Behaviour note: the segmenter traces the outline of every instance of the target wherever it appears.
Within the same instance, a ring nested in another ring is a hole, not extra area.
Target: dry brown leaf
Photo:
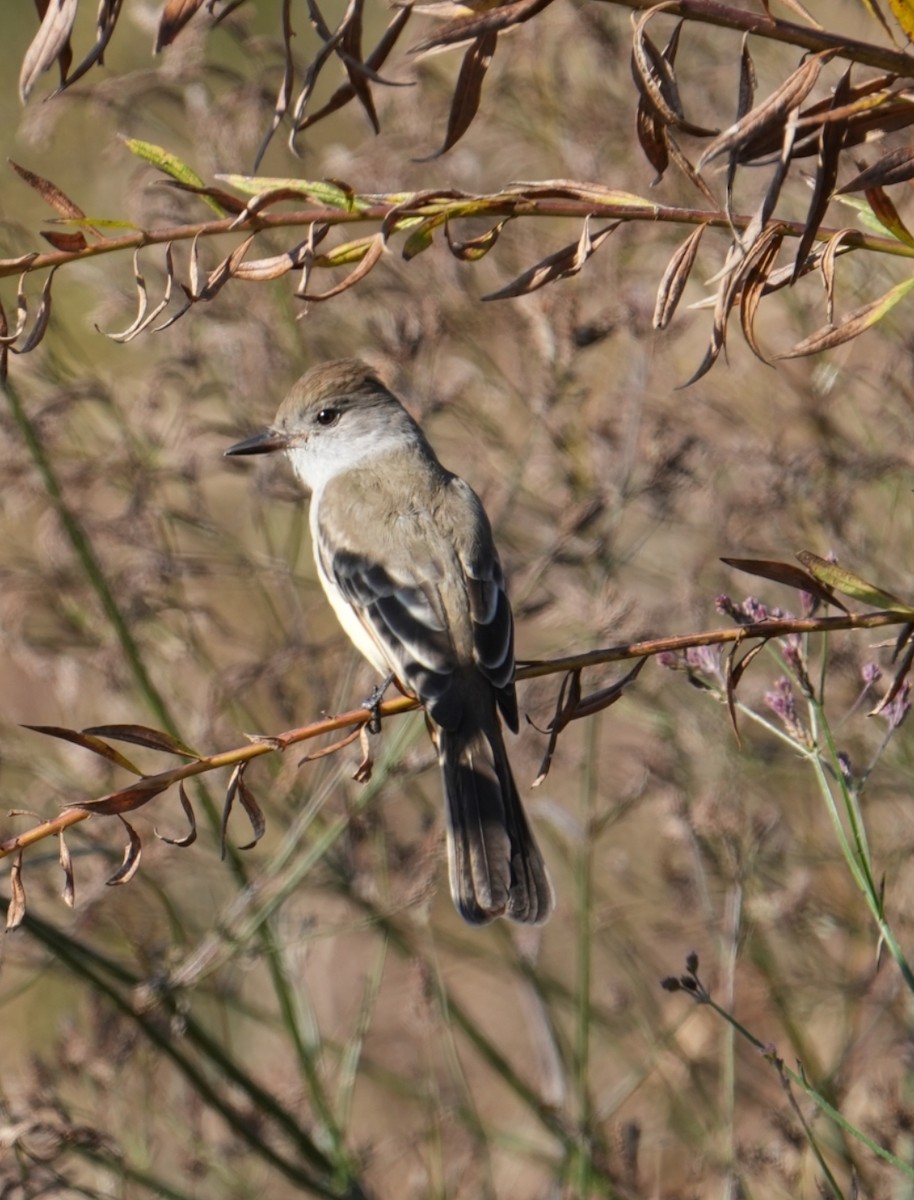
[[[498,35],[497,31],[489,31],[474,40],[464,55],[453,95],[444,142],[438,151],[418,162],[431,161],[447,152],[466,132],[478,111],[483,82],[495,52]]]
[[[722,562],[740,571],[803,591],[807,592],[828,604],[838,607],[842,611],[847,612],[846,607],[834,595],[833,591],[801,568],[792,563],[777,560],[749,559],[729,557],[721,557]]]
[[[376,71],[383,65],[397,41],[412,12],[411,7],[403,7],[396,12],[375,49],[365,60],[365,65],[373,71]],[[310,126],[341,108],[355,97],[355,88],[348,82],[339,87],[322,107],[314,113],[303,118],[298,125],[298,132],[302,132]],[[408,82],[399,86],[414,86]]]
[[[86,74],[96,62],[101,62],[106,48],[113,34],[124,0],[100,0],[97,11],[96,26],[96,43],[74,70],[69,69],[70,56],[67,56],[65,69],[61,58],[61,84],[53,95],[58,94],[71,86]]]
[[[821,126],[818,139],[819,147],[816,173],[812,196],[795,258],[793,281],[797,280],[827,210],[837,177],[841,154],[847,129],[847,119],[836,121],[826,121]],[[840,78],[832,97],[832,111],[845,106],[850,90],[851,69],[849,65]]]
[[[253,848],[263,836],[266,826],[266,820],[257,801],[247,784],[242,773],[239,779],[238,793],[239,799],[250,822],[253,834],[253,838],[249,843],[239,846],[239,850],[248,850]]]
[[[22,871],[23,853],[21,849],[11,863],[10,878],[10,899],[8,904],[5,930],[9,932],[19,927],[25,918],[26,910],[26,899],[24,887],[22,881]]]
[[[298,298],[316,302],[324,301],[338,295],[354,286],[372,270],[382,256],[385,250],[385,242],[382,234],[378,234],[366,240],[368,244],[368,248],[352,272],[338,285],[323,293],[313,293],[305,292],[300,289],[294,293]]]
[[[865,192],[865,196],[876,219],[898,240],[909,246],[914,246],[914,238],[903,221],[893,202],[885,191],[880,187],[869,187]]]
[[[816,84],[823,66],[836,55],[837,49],[830,49],[809,56],[775,91],[738,121],[715,138],[702,155],[697,165],[699,171],[715,158],[735,151],[748,142],[774,130],[780,130],[790,113],[797,109]]]
[[[19,90],[21,101],[26,102],[39,75],[50,68],[55,61],[59,62],[62,82],[66,80],[66,73],[71,62],[70,37],[78,9],[78,0],[46,0],[46,6],[38,32],[26,51],[21,67],[19,81]]]
[[[83,730],[82,734],[108,737],[149,748],[154,750],[176,754],[187,758],[199,761],[201,756],[172,734],[139,724],[109,724],[101,726],[88,727]]]
[[[458,260],[473,262],[478,261],[488,253],[495,245],[503,228],[510,218],[505,218],[481,235],[464,241],[454,241],[451,231],[451,222],[445,222],[445,236],[450,250]]]
[[[154,53],[159,53],[162,48],[169,45],[174,41],[178,34],[203,4],[205,0],[167,0],[160,17],[154,47]]]
[[[367,77],[361,48],[362,36],[362,16],[363,0],[356,0],[350,6],[345,19],[339,46],[339,56],[342,60],[354,94],[359,101],[369,120],[376,134],[380,132],[380,126]]]
[[[9,159],[10,167],[30,186],[61,216],[67,218],[81,218],[85,215],[82,209],[67,197],[57,186],[47,179],[32,172]]]
[[[850,228],[843,228],[835,233],[830,239],[822,251],[820,264],[826,296],[826,305],[827,321],[829,325],[833,325],[834,317],[835,260],[838,254],[844,252],[849,248],[845,243],[848,238],[857,235],[857,231]]]
[[[591,236],[589,229],[589,218],[586,218],[580,240],[548,256],[500,290],[481,297],[486,301],[509,298],[526,295],[558,279],[571,276],[579,272],[583,265],[619,225],[617,220]]]
[[[780,359],[789,359],[819,353],[850,341],[879,321],[914,289],[914,278],[909,278],[891,289],[881,297],[849,313],[836,324],[830,323],[795,345],[792,349],[777,356]]]
[[[659,330],[667,327],[675,312],[694,264],[700,242],[707,225],[703,223],[695,228],[677,249],[670,261],[659,284],[653,317],[653,327]]]
[[[418,56],[466,43],[489,33],[497,33],[512,26],[526,22],[549,6],[554,0],[514,0],[514,2],[504,3],[477,13],[472,12],[442,26],[435,35],[412,47],[410,53]]]
[[[68,808],[73,808],[93,814],[116,815],[138,809],[166,790],[169,784],[147,775],[136,783],[97,799],[77,802],[67,805]]]
[[[670,156],[667,141],[667,127],[657,115],[651,111],[643,96],[639,100],[636,116],[636,132],[640,146],[647,160],[657,173],[650,186],[656,186],[661,180],[669,164]]]
[[[183,780],[179,784],[179,799],[189,825],[189,832],[181,838],[172,838],[159,833],[157,828],[154,828],[154,834],[160,840],[172,846],[184,848],[189,846],[195,842],[197,837],[195,814],[191,803],[186,793]]]
[[[875,187],[884,187],[895,183],[904,182],[914,178],[914,147],[902,147],[887,153],[874,165],[861,171],[846,184],[837,190],[835,194],[840,195]]]
[[[769,276],[774,266],[786,233],[782,226],[776,225],[766,230],[759,242],[758,249],[751,266],[744,274],[741,285],[740,296],[740,321],[745,340],[756,357],[767,364],[768,360],[761,350],[755,335],[755,319],[760,301],[765,292]]]
[[[70,233],[51,231],[42,231],[41,236],[47,240],[54,249],[68,253],[78,252],[86,248],[87,242],[82,232]]]
[[[165,249],[166,283],[163,298],[147,317],[148,303],[148,294],[144,277],[139,266],[139,249],[134,254],[133,266],[138,295],[138,314],[131,326],[120,333],[105,333],[105,336],[119,343],[127,343],[144,331],[169,304],[174,279],[173,244],[169,242]],[[102,332],[96,324],[96,329]]]
[[[64,876],[64,887],[62,893],[62,897],[66,905],[71,908],[75,906],[75,879],[70,852],[65,840],[64,832],[62,829],[58,835],[59,841],[59,864]]]
[[[95,736],[96,730],[78,731],[63,727],[40,725],[24,725],[23,728],[75,744],[138,776],[142,776],[142,772],[129,760],[113,747],[104,742],[101,737]]]
[[[123,816],[117,817],[125,827],[128,837],[128,842],[125,848],[122,864],[106,881],[106,886],[116,886],[128,883],[133,877],[140,864],[142,849],[141,841],[135,830]]]

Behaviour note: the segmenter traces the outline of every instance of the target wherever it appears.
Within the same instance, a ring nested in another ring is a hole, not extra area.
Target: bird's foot
[[[392,672],[379,684],[373,690],[369,697],[362,703],[361,707],[367,710],[371,714],[367,727],[371,734],[380,734],[381,726],[380,706],[387,690],[395,678]]]

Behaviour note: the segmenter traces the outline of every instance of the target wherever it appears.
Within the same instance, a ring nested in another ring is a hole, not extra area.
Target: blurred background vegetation
[[[370,784],[352,782],[358,747],[300,768],[300,747],[253,764],[246,777],[268,820],[257,847],[236,813],[220,860],[219,815],[226,780],[211,775],[189,788],[201,835],[183,850],[154,836],[181,837],[187,825],[173,793],[131,815],[144,855],[128,886],[107,888],[127,839],[115,817],[92,817],[68,834],[77,893],[69,909],[52,838],[24,855],[27,920],[3,942],[0,1176],[5,1196],[621,1197],[910,1195],[911,1180],[829,1119],[716,1013],[659,987],[695,950],[712,996],[864,1133],[910,1165],[914,1151],[912,998],[892,960],[879,961],[877,931],[845,863],[812,771],[774,731],[743,721],[739,746],[717,697],[652,661],[616,706],[564,731],[547,779],[532,792],[559,686],[555,676],[521,685],[525,726],[509,750],[554,878],[560,906],[543,930],[462,926],[446,893],[438,772],[418,714],[385,723]],[[12,359],[0,440],[0,707],[5,835],[124,784],[124,773],[84,750],[21,728],[136,723],[172,730],[201,753],[225,749],[356,705],[375,682],[337,627],[313,576],[304,501],[284,464],[224,462],[222,449],[264,424],[300,372],[323,359],[359,354],[378,366],[426,428],[442,459],[478,489],[493,520],[516,607],[520,658],[544,658],[727,624],[714,607],[720,592],[799,610],[795,591],[735,574],[720,556],[783,558],[808,548],[910,597],[913,378],[909,305],[828,355],[765,365],[734,333],[727,360],[684,391],[707,346],[711,314],[682,308],[666,332],[651,328],[656,286],[687,228],[624,225],[576,276],[515,300],[479,300],[580,234],[579,221],[512,221],[481,263],[460,263],[439,243],[410,263],[391,251],[359,286],[322,305],[294,298],[294,275],[265,284],[232,283],[168,329],[120,346],[101,334],[128,327],[136,307],[129,254],[87,259],[58,272],[49,332],[35,352]],[[439,159],[459,57],[393,54],[381,73],[412,87],[373,86],[380,135],[354,105],[306,131],[293,158],[279,131],[258,170],[267,176],[341,179],[362,193],[448,187],[484,193],[519,179],[587,180],[670,204],[693,204],[695,192],[671,171],[659,186],[637,145],[629,11],[613,4],[560,2],[502,39],[469,132]],[[101,67],[55,98],[53,71],[22,107],[13,82],[38,23],[31,5],[8,5],[2,16],[0,118],[3,155],[53,182],[90,214],[151,228],[213,217],[124,148],[123,136],[163,145],[204,177],[251,171],[283,72],[280,3],[242,4],[215,27],[203,9],[159,57],[150,55],[160,6],[127,4]],[[913,937],[914,759],[904,727],[869,777],[862,810],[889,920],[902,947]],[[856,707],[869,661],[890,672],[891,637],[863,631],[811,642],[836,739],[858,773],[878,754],[887,725]],[[723,129],[736,115],[739,33],[689,23],[676,66],[692,119]],[[757,332],[770,353],[786,350],[825,322],[821,284],[814,275],[764,301]],[[11,169],[0,174],[0,257],[38,251],[49,208]],[[904,260],[856,252],[838,261],[837,311],[853,310],[907,277]],[[834,33],[892,45],[861,3],[809,0],[808,9]],[[762,97],[800,62],[797,48],[751,39]],[[698,301],[721,262],[727,235],[706,230],[684,303]],[[783,666],[763,654],[741,682],[740,700],[759,713]],[[318,48],[303,4],[292,9],[299,76]],[[365,45],[380,37],[391,12],[375,1],[365,7]],[[82,4],[73,35],[84,51],[94,40],[95,7]],[[201,249],[209,269],[240,240],[234,234]],[[809,199],[800,167],[791,202],[800,220]],[[161,258],[144,260],[151,294],[162,285]],[[612,683],[619,667],[588,672],[588,689]],[[128,747],[145,770],[163,769],[162,756]],[[272,230],[258,252],[281,253],[290,238]],[[746,173],[744,212],[765,188]],[[10,320],[17,296],[12,277],[0,289]],[[831,63],[814,97],[827,96],[839,73]],[[858,212],[838,209],[830,223],[856,226]],[[316,105],[345,77],[319,80]],[[43,280],[27,279],[32,312]],[[187,244],[174,251],[186,279]]]

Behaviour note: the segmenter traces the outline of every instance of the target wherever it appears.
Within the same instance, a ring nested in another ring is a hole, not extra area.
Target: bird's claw
[[[376,685],[369,697],[362,703],[362,707],[370,713],[370,718],[367,724],[368,731],[373,734],[378,734],[381,730],[381,722],[380,707],[385,693],[393,680],[394,676],[390,674],[380,683]]]

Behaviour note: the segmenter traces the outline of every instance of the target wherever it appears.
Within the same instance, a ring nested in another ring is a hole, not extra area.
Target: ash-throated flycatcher
[[[281,404],[272,427],[227,449],[228,456],[285,450],[300,481],[311,491],[310,524],[318,576],[338,619],[357,648],[382,675],[393,674],[401,688],[422,702],[436,743],[444,783],[450,883],[455,906],[468,922],[482,924],[502,915],[526,923],[543,923],[555,906],[549,876],[523,810],[505,750],[498,712],[515,733],[518,729],[512,616],[491,528],[481,502],[466,482],[443,468],[417,424],[368,365],[351,359],[323,364],[305,373]]]

